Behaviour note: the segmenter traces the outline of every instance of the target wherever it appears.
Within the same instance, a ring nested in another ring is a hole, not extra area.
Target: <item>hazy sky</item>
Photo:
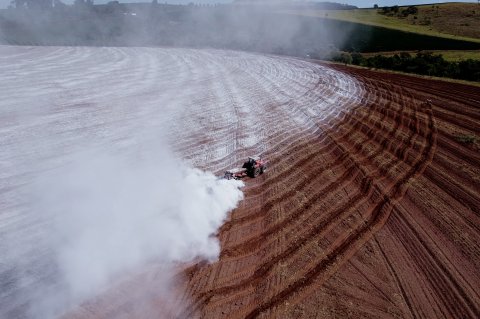
[[[415,4],[441,3],[443,2],[452,2],[452,0],[448,1],[430,0],[377,0],[379,1],[371,0],[320,0],[325,1],[342,3],[346,3],[360,7],[373,7],[374,4],[378,4],[380,6],[404,5]],[[158,0],[159,3],[168,2],[166,3],[175,4],[184,3],[184,4],[192,2],[195,3],[228,3],[233,1],[231,0]],[[12,0],[0,0],[0,8],[6,8]],[[151,2],[151,0],[118,0],[121,2]],[[102,3],[106,3],[111,0],[94,0],[94,3],[98,4]],[[73,0],[63,0],[61,1],[67,4],[73,3]],[[476,2],[478,1],[466,0],[454,0],[460,2]]]

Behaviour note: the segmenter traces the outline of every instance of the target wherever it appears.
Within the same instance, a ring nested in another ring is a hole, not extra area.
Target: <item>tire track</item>
[[[430,120],[429,127],[431,131],[428,137],[429,142],[425,147],[420,159],[407,173],[403,178],[394,185],[388,196],[384,196],[383,200],[376,205],[367,223],[358,230],[351,234],[347,238],[342,244],[331,251],[322,262],[318,264],[304,276],[299,280],[292,284],[286,289],[277,294],[272,298],[249,312],[246,318],[255,318],[264,312],[274,307],[295,293],[313,284],[316,278],[329,266],[335,264],[344,263],[348,257],[352,256],[353,252],[347,250],[353,246],[358,247],[369,239],[381,228],[388,218],[393,207],[393,202],[401,198],[406,192],[405,184],[410,179],[421,174],[433,157],[433,153],[436,141],[436,134],[432,111],[430,108],[429,117]],[[341,261],[340,260],[343,256],[347,257]]]
[[[207,303],[214,295],[221,294],[227,294],[230,292],[238,291],[252,285],[256,285],[251,281],[260,280],[265,277],[268,272],[272,269],[274,265],[278,264],[281,260],[294,253],[298,250],[299,246],[291,246],[284,255],[280,255],[280,258],[274,259],[255,272],[253,277],[257,279],[243,281],[237,285],[229,287],[218,288],[210,291],[209,294],[202,297],[204,303]],[[353,201],[358,201],[365,197],[367,198],[371,196],[364,196],[368,193],[372,191],[372,180],[380,176],[375,177],[370,179],[370,182],[366,183],[362,183],[363,192],[353,199]],[[314,237],[320,230],[327,225],[320,224],[309,233],[309,237]],[[353,206],[351,201],[344,206],[339,208],[338,213],[344,211]],[[245,247],[252,247],[251,242],[245,244]],[[335,214],[329,214],[329,216],[333,215],[332,220],[336,217]],[[295,214],[289,216],[296,220]],[[346,149],[344,149],[342,153],[347,154]],[[346,176],[352,172],[347,171]],[[300,243],[307,241],[305,240],[300,240]],[[412,135],[416,134],[414,129]],[[339,180],[343,180],[346,178],[339,178]],[[306,210],[301,208],[299,211]],[[396,132],[395,128],[392,132]],[[269,236],[261,236],[265,238]]]

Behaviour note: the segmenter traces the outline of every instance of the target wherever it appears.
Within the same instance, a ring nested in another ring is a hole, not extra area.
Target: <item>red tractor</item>
[[[266,161],[259,156],[253,156],[248,158],[248,160],[243,164],[242,168],[236,168],[229,170],[225,172],[224,178],[229,179],[235,179],[237,180],[247,176],[254,178],[263,173],[267,169]]]

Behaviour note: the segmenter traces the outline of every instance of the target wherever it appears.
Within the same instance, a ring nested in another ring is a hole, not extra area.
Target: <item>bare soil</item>
[[[316,134],[294,136],[281,148],[269,151],[268,155],[272,164],[268,173],[247,183],[245,200],[219,232],[222,247],[221,260],[212,264],[198,264],[187,269],[186,295],[194,301],[174,317],[233,318],[346,318],[410,317],[449,318],[478,318],[480,314],[480,274],[478,270],[480,233],[480,155],[475,148],[460,142],[454,137],[459,134],[480,136],[480,91],[476,87],[338,66],[333,66],[363,82],[368,93],[360,105],[345,113],[344,117],[329,124],[317,123],[322,129]],[[424,102],[428,99],[433,100],[431,105]]]
[[[178,268],[178,299],[171,301],[158,300],[156,310],[148,309],[144,317],[204,318],[480,318],[480,273],[477,268],[480,261],[480,155],[478,151],[478,139],[472,144],[459,142],[458,135],[480,137],[480,92],[477,87],[334,65],[328,66],[346,73],[360,81],[364,87],[358,103],[328,119],[322,119],[317,122],[318,129],[307,132],[285,132],[277,146],[265,154],[271,163],[268,172],[255,179],[246,180],[245,199],[218,233],[222,249],[220,259],[213,263],[200,262]],[[143,285],[155,286],[155,270],[143,278],[128,283],[114,295],[96,302],[91,308],[104,310],[100,312],[85,307],[73,317],[139,317],[132,312],[137,300],[131,299],[130,305],[113,301],[126,297]]]

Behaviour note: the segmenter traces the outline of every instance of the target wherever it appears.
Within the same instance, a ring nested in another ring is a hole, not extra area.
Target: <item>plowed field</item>
[[[201,50],[120,48],[54,48],[2,47],[0,65],[3,97],[0,136],[0,160],[5,164],[0,181],[1,234],[10,241],[39,242],[43,225],[24,206],[21,189],[38,171],[56,166],[77,144],[93,139],[106,147],[122,149],[139,127],[163,125],[168,129],[168,136],[178,153],[194,166],[220,173],[227,168],[238,166],[250,154],[261,153],[270,161],[269,170],[258,178],[245,180],[245,198],[218,232],[222,248],[219,260],[213,263],[200,262],[179,268],[178,296],[164,312],[162,302],[158,302],[159,312],[173,318],[343,318],[347,317],[444,318],[480,318],[480,191],[480,157],[477,140],[470,144],[464,137],[480,137],[480,89],[474,87],[331,65],[316,64],[295,59],[225,51]],[[7,252],[0,266],[0,317],[23,318],[29,301],[22,292],[37,287],[56,276],[49,268],[49,252],[26,245],[22,249],[10,250],[0,242],[0,249]],[[151,318],[156,311],[138,306],[137,291],[153,280],[151,275],[109,295],[79,307],[71,318]],[[39,271],[27,282],[20,282],[11,261],[19,258]],[[51,144],[40,143],[45,135],[56,137]],[[30,116],[23,117],[22,106]],[[42,166],[31,166],[41,160]]]
[[[332,317],[477,318],[480,314],[479,242],[480,206],[480,156],[477,145],[462,144],[457,136],[480,135],[480,89],[472,87],[340,67],[333,68],[345,72],[363,84],[362,99],[330,121],[311,117],[318,130],[295,136],[280,148],[267,151],[273,163],[270,172],[259,179],[247,182],[246,199],[220,231],[222,254],[218,263],[192,267],[188,272],[188,292],[196,300],[183,315],[210,318],[311,318]],[[432,105],[423,102],[432,99]]]

